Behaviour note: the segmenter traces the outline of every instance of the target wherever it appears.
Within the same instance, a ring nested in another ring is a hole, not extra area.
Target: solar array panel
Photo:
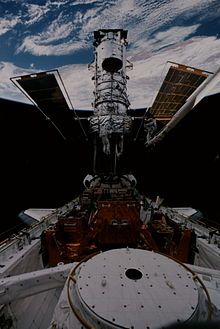
[[[62,109],[63,110],[68,110],[69,107],[65,98],[61,90],[57,80],[58,73],[57,69],[53,71],[49,71],[33,74],[12,78],[12,81],[16,83],[29,97],[40,109],[44,110],[48,110],[53,109],[54,111]]]
[[[191,95],[208,76],[207,72],[180,64],[175,64],[170,67],[166,76],[155,99],[150,111],[153,116],[158,120],[162,121],[166,123],[171,120],[173,116],[182,106],[186,102],[187,98]]]
[[[86,137],[85,129],[88,130],[88,125],[86,121],[82,123],[79,117],[86,118],[93,114],[93,111],[75,110],[72,106],[71,102],[58,70],[52,70],[38,73],[15,77],[11,78],[12,81],[28,98],[53,125],[62,136],[64,138],[72,138],[80,126],[82,134]]]

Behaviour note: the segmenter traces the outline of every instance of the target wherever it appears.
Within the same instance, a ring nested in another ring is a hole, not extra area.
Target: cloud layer
[[[13,7],[14,1],[9,0],[0,5],[5,11],[0,23],[0,38],[14,45],[14,57],[29,54],[31,58],[30,67],[37,66],[39,72],[43,66],[43,56],[53,59],[72,54],[73,58],[79,50],[92,51],[92,41],[93,31],[102,28],[121,28],[128,29],[128,38],[129,44],[128,57],[134,64],[134,70],[129,73],[128,89],[132,108],[150,106],[165,74],[166,61],[173,61],[211,71],[215,71],[220,65],[220,40],[214,35],[210,36],[197,33],[200,29],[220,15],[220,3],[215,0],[158,0],[110,0],[106,1],[98,0],[79,0],[75,1],[65,0],[56,1],[48,0],[42,4],[38,4],[34,1],[28,0],[24,3],[17,3],[17,7]],[[60,72],[75,107],[80,108],[91,108],[91,103],[93,99],[93,84],[91,80],[91,73],[87,69],[87,65],[79,64],[60,67]],[[0,62],[0,97],[18,99],[23,101],[24,97],[13,87],[9,79],[12,76],[26,74],[35,70],[31,69],[23,69],[14,63],[4,61]],[[7,8],[6,3],[11,4]],[[76,59],[80,64],[80,58]]]
[[[166,48],[156,54],[150,53],[146,58],[140,59],[143,54],[138,54],[132,57],[134,67],[132,71],[128,72],[130,78],[128,81],[128,93],[132,108],[151,106],[168,68],[167,61],[172,61],[196,67],[204,70],[215,71],[220,65],[220,40],[213,37],[199,38],[195,38],[177,45],[170,48]],[[79,108],[89,109],[93,100],[93,90],[94,86],[92,80],[92,73],[88,70],[87,65],[82,64],[80,65],[71,65],[60,67],[59,71],[67,89],[74,107]],[[11,98],[22,101],[26,101],[21,93],[14,88],[9,79],[12,76],[20,75],[29,73],[33,73],[34,70],[26,70],[17,67],[9,63],[2,63],[0,66],[0,80],[6,82],[0,85],[0,97]],[[213,86],[209,93],[220,92],[220,86]]]
[[[209,8],[215,4],[216,0],[171,0],[161,1],[150,0],[146,2],[145,0],[128,0],[88,1],[69,1],[71,0],[55,1],[48,0],[43,4],[37,4],[29,0],[21,5],[17,15],[14,13],[6,13],[0,24],[0,35],[8,32],[17,26],[21,32],[17,49],[17,53],[26,52],[35,55],[58,55],[56,56],[71,54],[79,50],[83,47],[91,47],[92,31],[102,28],[120,28],[129,29],[129,34],[130,42],[137,46],[144,40],[153,37],[156,32],[158,38],[157,42],[164,44],[164,37],[168,44],[178,41],[183,36],[176,33],[176,37],[172,40],[167,38],[165,30],[172,24],[174,24],[178,20],[181,25],[185,27],[185,36],[191,29],[193,25],[196,31],[196,24],[185,25],[194,17],[201,22],[210,15]],[[9,4],[14,1],[8,1]],[[176,28],[174,25],[174,32]],[[198,13],[200,18],[197,17]]]

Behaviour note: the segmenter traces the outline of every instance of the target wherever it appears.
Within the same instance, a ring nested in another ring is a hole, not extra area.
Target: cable
[[[83,318],[80,312],[74,305],[71,299],[70,294],[70,281],[71,281],[75,284],[76,284],[75,273],[78,267],[83,263],[87,261],[97,254],[99,254],[99,252],[97,252],[83,258],[74,268],[73,268],[68,276],[67,283],[67,295],[69,304],[73,312],[81,324],[87,329],[95,329],[92,325]]]
[[[176,262],[182,266],[193,275],[193,280],[198,280],[206,294],[208,302],[208,315],[207,320],[211,320],[212,318],[213,309],[212,305],[211,298],[207,289],[201,278],[199,278],[199,276],[185,264],[169,255],[164,254],[159,252],[156,252],[159,254],[169,258],[170,259]]]

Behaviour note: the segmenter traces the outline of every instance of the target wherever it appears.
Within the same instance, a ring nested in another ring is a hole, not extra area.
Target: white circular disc
[[[180,322],[184,322],[192,318],[196,310],[198,303],[198,289],[192,278],[192,274],[180,264],[165,256],[149,251],[137,249],[116,249],[101,253],[95,256],[82,265],[77,276],[77,292],[84,309],[94,321],[100,323],[103,321],[113,325],[129,328],[142,328],[151,329],[165,326],[171,323]]]

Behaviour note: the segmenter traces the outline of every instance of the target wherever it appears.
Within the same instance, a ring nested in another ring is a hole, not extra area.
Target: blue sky
[[[59,68],[73,100],[77,106],[90,107],[92,92],[91,75],[87,71],[87,64],[91,62],[93,56],[92,51],[93,31],[102,28],[123,28],[128,30],[128,58],[134,62],[134,71],[130,73],[133,80],[130,83],[131,97],[137,106],[146,106],[159,86],[156,83],[161,75],[167,60],[173,60],[185,64],[212,71],[220,65],[220,4],[219,0],[110,0],[106,1],[98,0],[38,0],[17,1],[13,0],[0,0],[0,91],[0,97],[24,100],[10,83],[9,78],[11,76],[55,68]]]

